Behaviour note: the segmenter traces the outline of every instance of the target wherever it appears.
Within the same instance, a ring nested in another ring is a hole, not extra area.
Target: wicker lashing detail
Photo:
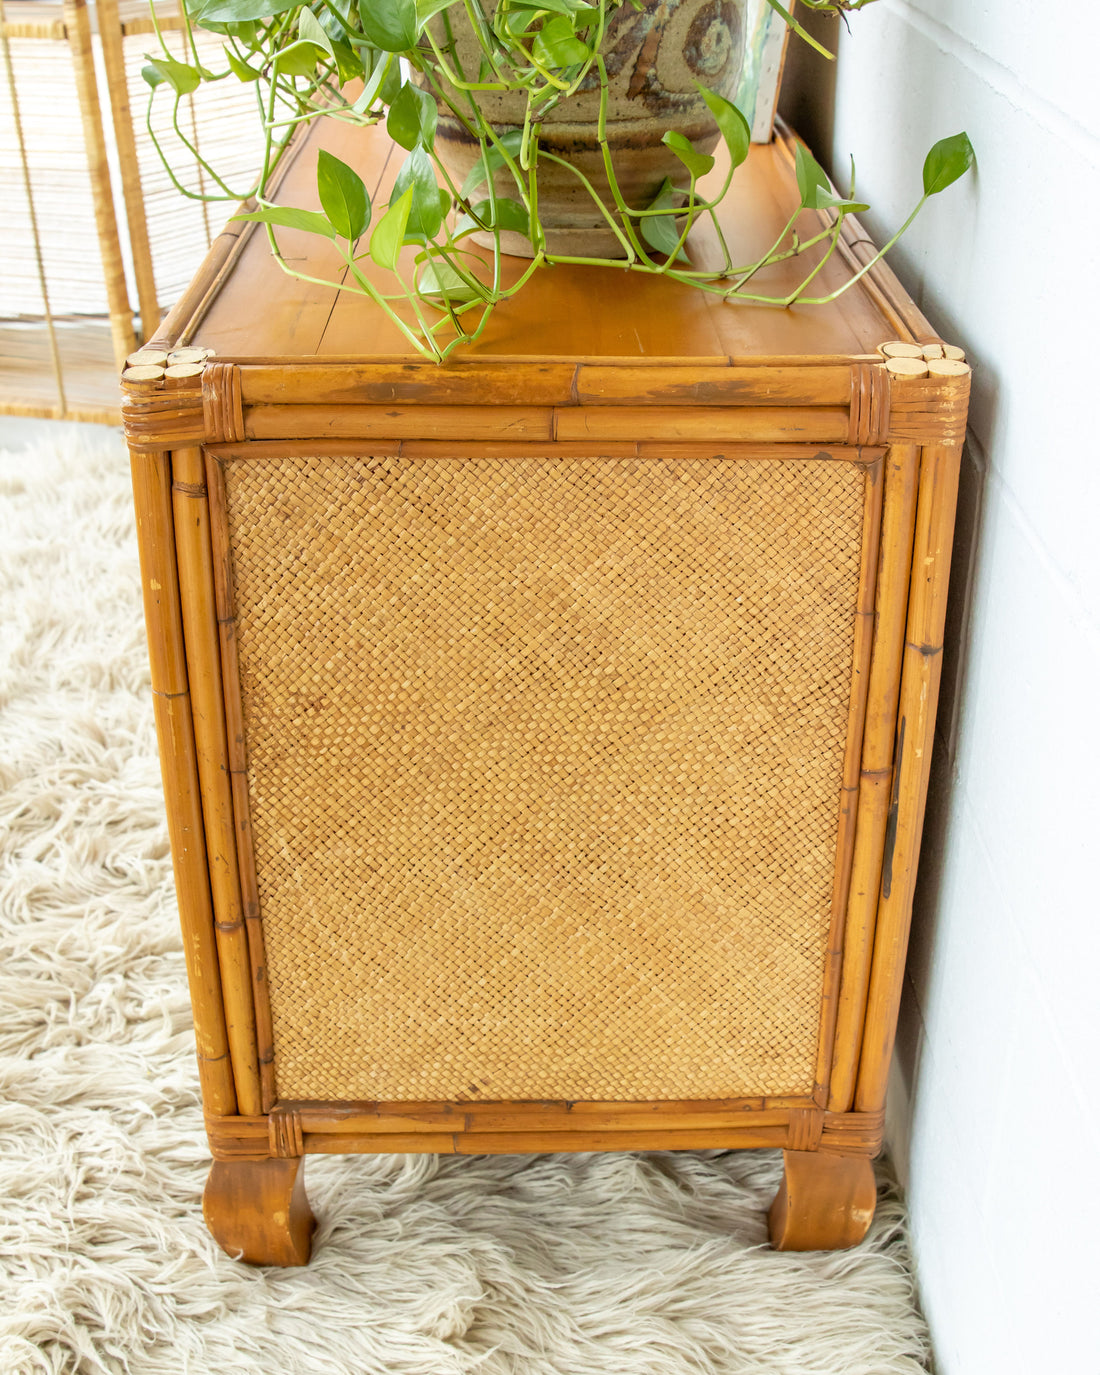
[[[202,397],[207,437],[209,443],[234,443],[245,439],[245,431],[240,372],[239,366],[231,363],[208,363],[204,370],[202,381]]]
[[[789,1119],[787,1149],[805,1151],[817,1149],[821,1140],[825,1116],[824,1110],[818,1107],[792,1108]]]
[[[284,1158],[301,1156],[304,1152],[302,1123],[300,1114],[297,1110],[276,1105],[268,1116],[269,1142],[269,1151],[271,1156]]]
[[[214,1159],[224,1160],[243,1159],[266,1159],[277,1153],[272,1148],[272,1135],[271,1120],[269,1116],[253,1117],[232,1116],[224,1117],[207,1114],[205,1118],[206,1132],[211,1154]]]
[[[877,1156],[882,1148],[884,1130],[885,1110],[875,1112],[825,1113],[819,1145],[821,1149],[837,1154]]]
[[[278,1096],[293,1100],[691,1099],[813,1091],[860,568],[865,472],[858,464],[814,459],[407,458],[381,454],[359,458],[229,458],[224,462],[253,835],[270,985]]]
[[[891,386],[890,438],[922,443],[954,444],[962,442],[965,438],[970,382],[970,373],[951,378],[931,377],[894,380]]]
[[[882,444],[889,432],[890,414],[890,390],[889,379],[882,364],[853,364],[851,413],[848,443],[852,446],[870,446]]]
[[[792,1108],[790,1113],[786,1149],[798,1151],[825,1150],[832,1154],[876,1156],[881,1149],[884,1124],[884,1112],[872,1113],[828,1113],[820,1108]]]
[[[162,377],[145,381],[130,381],[123,378],[121,409],[124,430],[129,448],[141,452],[154,452],[201,443],[204,437],[204,421],[201,390],[197,380],[189,385],[167,385]]]

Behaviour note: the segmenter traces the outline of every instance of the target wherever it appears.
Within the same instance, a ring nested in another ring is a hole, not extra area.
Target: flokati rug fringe
[[[125,453],[116,433],[93,428],[0,457],[0,1370],[6,1375],[280,1375],[918,1375],[927,1360],[926,1332],[916,1308],[900,1204],[886,1179],[870,1238],[853,1252],[785,1256],[767,1250],[764,1212],[779,1180],[778,1152],[510,1157],[322,1157],[307,1162],[308,1189],[320,1222],[312,1265],[304,1270],[248,1269],[221,1254],[203,1227],[200,1202],[207,1162],[155,749]]]

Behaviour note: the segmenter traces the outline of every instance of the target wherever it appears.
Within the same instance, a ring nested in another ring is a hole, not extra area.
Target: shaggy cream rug
[[[850,1253],[781,1256],[765,1248],[764,1210],[778,1182],[779,1156],[770,1152],[467,1158],[330,1156],[308,1162],[309,1189],[320,1223],[312,1266],[294,1271],[249,1269],[226,1258],[206,1235],[199,1204],[207,1164],[153,738],[124,448],[114,432],[92,428],[0,453],[0,1326],[0,1372],[156,1375],[459,1375],[915,1375],[927,1367],[927,1334],[916,1308],[900,1204],[887,1179],[869,1240]]]

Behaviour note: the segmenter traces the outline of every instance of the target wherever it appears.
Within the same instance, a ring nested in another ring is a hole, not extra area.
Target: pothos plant
[[[683,170],[643,206],[626,204],[607,132],[608,70],[603,48],[615,10],[641,0],[249,0],[186,0],[187,63],[171,54],[158,27],[159,48],[142,72],[151,89],[148,128],[178,189],[189,197],[152,125],[152,100],[163,90],[174,98],[171,121],[175,135],[214,183],[202,199],[255,200],[256,207],[236,217],[265,223],[276,260],[290,274],[317,282],[290,264],[279,250],[279,229],[304,231],[331,240],[343,261],[342,278],[327,285],[367,296],[388,315],[416,350],[438,361],[480,335],[493,309],[549,264],[569,262],[619,267],[686,283],[726,299],[777,305],[828,302],[866,273],[899,238],[927,200],[958,180],[974,159],[965,133],[942,140],[926,155],[922,193],[911,215],[874,258],[829,294],[813,295],[813,284],[837,246],[845,217],[869,209],[853,192],[836,194],[823,170],[802,145],[795,152],[799,204],[773,245],[754,262],[734,263],[715,212],[750,147],[750,127],[739,109],[721,93],[699,87],[726,147],[725,171],[703,184],[716,162],[676,130],[663,135]],[[406,154],[384,207],[375,205],[355,169],[324,150],[316,162],[320,211],[272,204],[267,196],[278,159],[298,125],[320,118],[384,127]],[[252,84],[264,137],[262,165],[254,186],[232,189],[200,155],[180,127],[179,102],[203,83],[228,79]],[[539,167],[551,161],[570,168],[619,246],[616,258],[578,257],[551,251],[539,211]],[[606,182],[599,186],[539,141],[547,114],[582,89],[599,91],[597,136]],[[478,149],[469,175],[458,185],[434,149],[440,110],[456,122]],[[756,285],[763,268],[810,251],[806,273],[790,292],[770,297]],[[688,251],[692,229],[702,218],[711,222],[723,262],[696,267]],[[504,92],[521,96],[522,118],[504,127],[485,116],[485,96]],[[210,71],[200,58],[193,26],[224,36],[224,68]],[[523,234],[533,254],[519,273],[504,273],[501,235]],[[455,36],[458,23],[470,25],[476,38],[477,71],[462,63]],[[797,0],[810,10],[855,11],[872,0]],[[804,209],[824,212],[818,232],[799,238],[795,224]],[[793,28],[819,47],[778,0],[767,1]]]

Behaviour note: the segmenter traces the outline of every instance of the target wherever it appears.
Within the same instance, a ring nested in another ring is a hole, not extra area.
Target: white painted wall
[[[1100,308],[1100,82],[1100,3],[1080,0],[1045,6],[1025,0],[877,0],[841,36],[835,90],[818,70],[817,152],[843,177],[851,151],[877,236],[901,221],[915,195],[924,151],[939,137],[967,128],[979,154],[979,173],[933,202],[890,261],[944,338],[964,346],[975,372],[938,742],[888,1131],[891,1148],[907,1183],[920,1284],[941,1375],[1097,1375],[1100,1364],[1095,1322],[1100,1300],[1100,903],[1095,875],[1100,848],[1100,376],[1093,361]]]

